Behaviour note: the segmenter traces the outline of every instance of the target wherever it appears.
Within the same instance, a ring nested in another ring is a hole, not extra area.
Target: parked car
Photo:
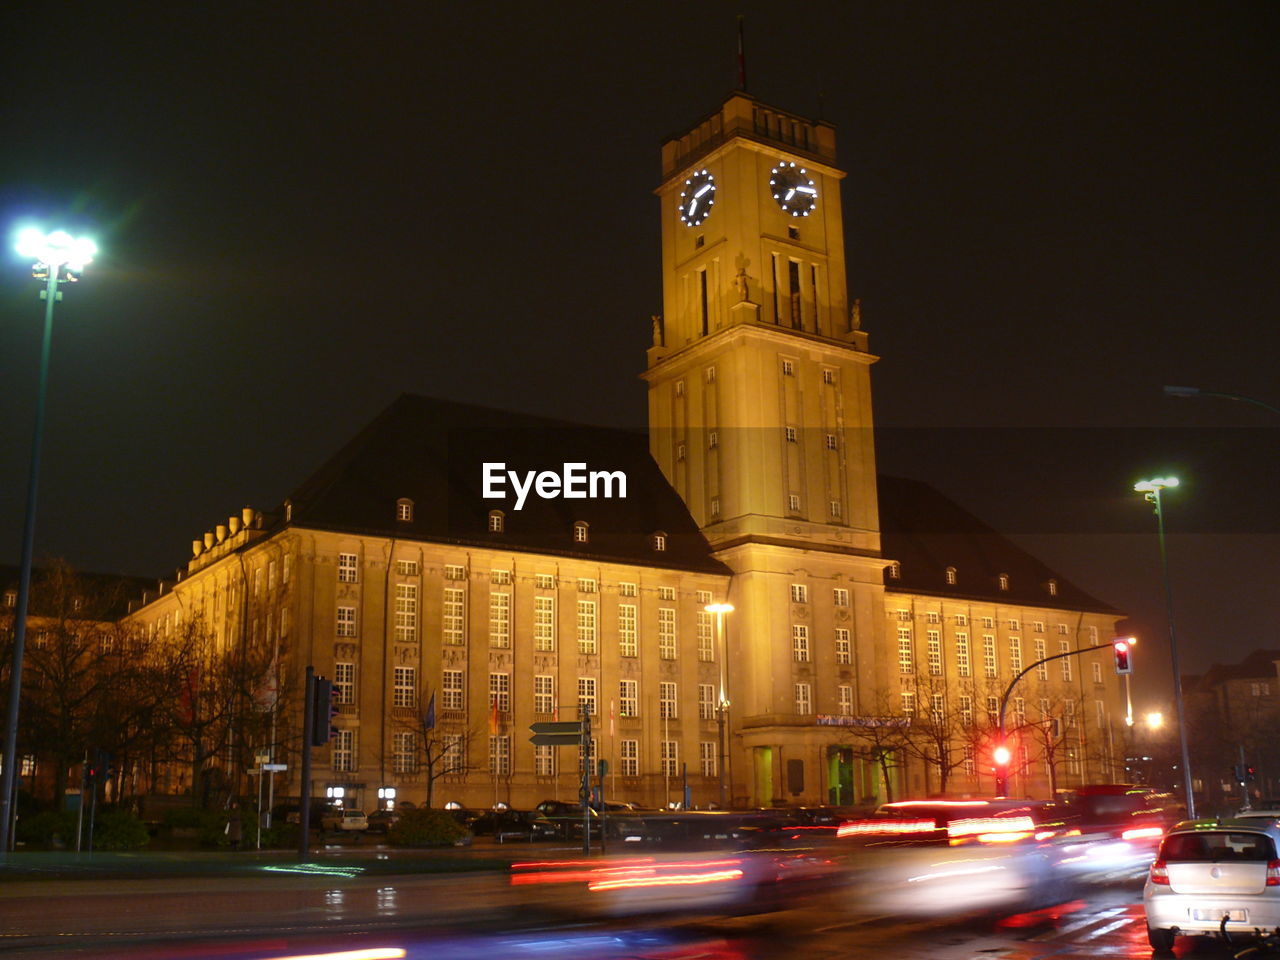
[[[499,842],[517,841],[554,840],[558,834],[557,825],[536,811],[499,810],[487,812],[474,821],[469,827],[476,837],[490,836]]]
[[[349,832],[363,832],[369,827],[367,816],[363,811],[351,809],[341,809],[328,812],[322,820],[322,829]]]
[[[1170,952],[1178,935],[1217,935],[1246,936],[1280,926],[1280,827],[1266,817],[1247,818],[1184,821],[1171,828],[1160,845],[1157,857],[1150,867],[1143,894],[1149,944],[1156,950]]]
[[[393,811],[381,810],[369,814],[367,818],[368,825],[367,832],[371,834],[387,834],[389,830],[400,818],[400,813]]]

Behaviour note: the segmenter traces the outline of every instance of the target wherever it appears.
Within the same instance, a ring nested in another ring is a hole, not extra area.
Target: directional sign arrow
[[[533,735],[529,739],[532,744],[542,746],[576,745],[581,743],[582,725],[579,721],[546,721],[533,723],[530,728]]]

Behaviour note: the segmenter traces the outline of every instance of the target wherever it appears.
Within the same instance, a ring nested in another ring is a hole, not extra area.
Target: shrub
[[[104,850],[123,850],[134,849],[147,845],[150,839],[146,826],[140,819],[129,810],[117,808],[103,810],[96,818],[93,840],[95,849]]]
[[[163,826],[173,828],[192,828],[199,829],[204,827],[210,815],[208,811],[196,807],[186,806],[166,809],[162,812],[160,821]]]
[[[61,846],[74,848],[77,822],[76,812],[47,810],[30,816],[19,817],[16,828],[16,839],[25,843],[46,846]]]
[[[272,826],[262,831],[262,849],[298,849],[301,840],[299,824],[285,822],[283,818],[279,819],[273,819]],[[252,829],[246,824],[243,846],[251,846],[256,844],[256,825]]]
[[[404,812],[400,818],[388,831],[388,842],[396,846],[418,847],[439,846],[451,846],[468,837],[469,833],[448,811],[429,809],[417,809]]]

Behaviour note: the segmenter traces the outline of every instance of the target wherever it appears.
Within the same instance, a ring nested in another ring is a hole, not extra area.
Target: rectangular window
[[[544,590],[548,590],[555,589],[555,576],[551,574],[537,574],[535,577],[535,585],[537,589]]]
[[[668,586],[660,586],[658,592],[660,601],[675,601],[676,597],[676,591],[674,587]]]
[[[986,678],[991,679],[998,677],[998,665],[996,651],[996,644],[995,637],[990,634],[983,634],[983,643],[984,673]]]
[[[1092,665],[1092,672],[1093,682],[1097,684],[1104,683],[1103,678],[1102,665],[1098,662],[1094,662]]]
[[[914,692],[901,692],[901,706],[903,715],[909,717],[914,717],[916,710],[916,697]]]
[[[637,596],[637,585],[633,583],[624,582],[619,584],[619,595],[623,597],[631,597],[633,598]]]
[[[274,591],[276,584],[277,564],[275,560],[269,560],[267,567],[267,587],[268,591]]]
[[[1040,621],[1033,621],[1033,631],[1036,633],[1045,633],[1045,626],[1044,622]]]
[[[511,736],[489,736],[489,773],[494,776],[508,776],[511,772],[510,749]]]
[[[931,696],[931,719],[934,724],[940,725],[943,721],[945,714],[945,702],[944,695],[940,694],[935,694]]]
[[[967,727],[972,726],[974,721],[972,696],[968,695],[959,695],[959,701],[960,719],[963,726]]]
[[[625,739],[620,741],[619,747],[620,773],[623,777],[639,777],[639,741],[634,739]]]
[[[580,654],[593,655],[597,653],[597,613],[595,601],[584,601],[580,600],[577,604],[577,634],[578,650]]]
[[[395,639],[400,642],[416,642],[418,626],[418,587],[414,584],[401,584],[395,586]]]
[[[957,672],[958,676],[964,678],[971,676],[971,661],[968,631],[955,631],[955,649]]]
[[[790,511],[795,512],[800,510],[800,499],[798,495],[791,494],[788,499],[788,506]]]
[[[511,708],[510,689],[510,674],[503,672],[491,672],[489,685],[490,701],[491,709],[495,708],[500,713],[509,713]]]
[[[548,745],[539,745],[534,748],[535,770],[535,775],[539,777],[551,777],[556,775],[556,747]]]
[[[660,659],[676,659],[676,631],[675,616],[676,612],[674,608],[658,608],[658,634]]]
[[[715,688],[713,684],[700,684],[698,686],[698,707],[700,720],[715,720]]]
[[[810,656],[808,627],[804,625],[793,625],[792,629],[793,649],[793,659],[797,662],[809,662]]]
[[[968,627],[968,619],[967,615],[961,614],[956,614],[954,618],[955,625],[959,627]]]
[[[698,660],[704,662],[711,662],[715,661],[714,646],[714,630],[712,614],[704,610],[697,613],[697,638]]]
[[[1088,629],[1088,634],[1091,646],[1098,646],[1098,630],[1096,626],[1090,626]]]
[[[849,606],[849,590],[846,588],[833,588],[833,602],[836,607],[845,607]]]
[[[1012,674],[1016,674],[1023,669],[1022,649],[1020,637],[1012,636],[1008,638],[1009,646],[1009,656],[1010,670]]]
[[[853,690],[852,685],[846,684],[841,684],[837,686],[838,702],[838,714],[842,716],[851,716],[853,712]]]
[[[353,583],[358,582],[357,554],[340,553],[338,556],[338,582]]]
[[[619,681],[619,716],[624,717],[635,717],[639,716],[638,680],[624,679]]]
[[[1020,697],[1014,699],[1014,715],[1015,723],[1019,726],[1024,726],[1026,723],[1025,699]]]
[[[678,775],[678,745],[676,740],[662,740],[661,745],[661,764],[663,776],[674,777]]]
[[[1045,659],[1046,653],[1046,646],[1043,638],[1037,637],[1033,639],[1033,647],[1034,655],[1037,661]],[[1041,663],[1036,669],[1037,679],[1044,680],[1048,680],[1048,668],[1047,664]]]
[[[822,373],[823,383],[829,385],[833,385],[835,382],[835,371],[830,369],[824,369]]]
[[[597,693],[596,678],[590,677],[579,677],[577,687],[580,716],[595,716],[597,712]]]
[[[490,596],[490,645],[497,648],[509,648],[511,644],[511,610],[510,606],[511,596],[507,593],[492,592]]]
[[[1095,700],[1096,721],[1099,731],[1106,731],[1106,716],[1105,702],[1102,700]]]
[[[836,628],[835,633],[835,641],[836,663],[840,665],[847,665],[851,664],[851,647],[849,630],[846,628]]]
[[[393,755],[393,772],[397,774],[412,774],[416,772],[416,739],[413,732],[394,732],[392,737]]]
[[[338,606],[337,611],[337,628],[336,632],[338,637],[357,637],[356,622],[356,608],[352,606]]]
[[[842,509],[841,502],[837,500],[829,501],[829,514],[831,518],[836,519],[840,518],[842,514]]]
[[[825,440],[826,448],[830,450],[837,450],[838,446],[837,435],[829,433],[825,435]]]
[[[1068,699],[1063,701],[1063,711],[1067,727],[1075,727],[1076,723],[1075,710],[1075,701]]]
[[[588,593],[596,593],[598,584],[596,579],[589,578],[579,578],[577,582],[577,588],[579,592]]]
[[[419,566],[417,561],[411,560],[397,560],[395,564],[395,571],[397,575],[404,576],[418,576],[419,572]]]
[[[659,685],[660,689],[660,719],[677,719],[677,683],[663,680]]]
[[[1060,660],[1061,666],[1061,674],[1063,682],[1071,682],[1073,678],[1072,671],[1072,659],[1069,657],[1064,657]],[[1070,649],[1069,641],[1062,639],[1059,643],[1059,653],[1068,653]]]
[[[444,748],[443,759],[443,769],[446,774],[457,774],[465,772],[466,768],[465,736],[460,734],[444,734],[443,739]]]
[[[442,641],[445,645],[465,645],[465,591],[460,588],[444,588],[443,595]]]
[[[500,569],[491,570],[491,585],[510,585],[512,582],[512,575],[510,570]]]
[[[931,611],[925,614],[926,623],[931,624],[940,624],[941,620],[939,612]]]
[[[556,711],[555,679],[552,675],[534,675],[534,711],[538,714],[552,714]]]
[[[901,674],[908,675],[914,673],[914,666],[911,631],[911,627],[899,627],[898,632],[899,665]]]
[[[700,768],[701,774],[705,777],[717,777],[717,755],[716,751],[717,745],[714,741],[699,741]]]
[[[807,603],[807,586],[804,584],[792,584],[790,588],[791,603]]]
[[[1020,618],[1010,618],[1008,622],[1008,626],[1010,630],[1019,631],[1021,630]]]
[[[989,616],[984,616],[982,619],[982,625],[984,629],[994,629],[994,618]]]
[[[538,651],[553,651],[555,647],[555,597],[537,596],[534,600],[534,648]]]
[[[350,705],[355,703],[355,664],[351,662],[335,662],[334,667],[333,694],[333,702],[342,705]]]
[[[464,672],[460,670],[443,670],[442,675],[442,710],[461,711],[466,710],[465,701]]]
[[[443,574],[445,579],[458,581],[467,579],[465,566],[459,565],[445,565]]]
[[[712,593],[708,590],[696,590],[696,598],[698,605],[705,606],[712,602]]]
[[[988,723],[993,726],[998,725],[999,707],[999,698],[995,696],[987,696],[987,707]]]
[[[795,708],[797,715],[808,715],[812,714],[813,707],[812,702],[812,685],[807,682],[794,683]]]
[[[416,680],[416,668],[409,666],[396,666],[393,672],[393,707],[414,707],[417,701]]]
[[[343,729],[335,732],[332,740],[331,767],[336,772],[352,772],[356,771],[355,740],[354,730]]]
[[[287,554],[283,557],[281,580],[282,584],[289,584],[291,576],[292,560],[291,555]]]
[[[784,376],[790,376],[794,375],[794,365],[792,360],[784,360],[782,362],[782,372]]]
[[[970,776],[976,775],[975,748],[972,744],[964,746],[962,769],[965,775]]]
[[[941,635],[938,630],[927,630],[927,649],[928,671],[931,676],[942,676],[942,648]]]
[[[903,608],[899,608],[895,610],[895,618],[900,622],[910,622],[912,618],[910,610]]]
[[[1068,635],[1068,628],[1066,624],[1060,623],[1056,625],[1056,630],[1059,635]]]
[[[619,654],[624,657],[637,657],[637,607],[633,604],[618,604],[618,622]]]

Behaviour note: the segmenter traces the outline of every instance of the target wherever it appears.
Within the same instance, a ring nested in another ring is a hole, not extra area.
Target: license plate
[[[1229,922],[1247,922],[1248,918],[1246,908],[1223,910],[1206,910],[1194,909],[1190,911],[1190,919],[1198,921],[1207,921],[1220,922],[1225,913],[1228,918]]]

